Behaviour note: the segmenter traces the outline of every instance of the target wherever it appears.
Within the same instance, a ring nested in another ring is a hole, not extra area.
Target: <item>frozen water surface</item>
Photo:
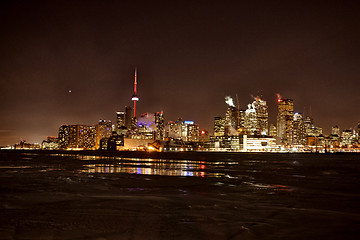
[[[131,153],[102,156],[74,154],[70,153],[42,152],[0,151],[0,239],[360,239],[359,231],[360,227],[360,155],[342,154],[205,154],[195,153],[161,154]]]

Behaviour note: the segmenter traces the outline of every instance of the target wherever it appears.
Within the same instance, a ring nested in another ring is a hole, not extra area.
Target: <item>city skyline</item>
[[[115,121],[116,111],[123,111],[125,106],[131,106],[131,96],[133,92],[133,70],[137,66],[139,79],[137,113],[164,111],[166,121],[181,118],[195,121],[201,128],[212,132],[214,117],[225,114],[226,105],[222,99],[226,96],[239,97],[240,108],[245,109],[252,100],[251,95],[261,95],[269,106],[269,124],[276,124],[277,110],[276,93],[294,100],[294,111],[309,115],[310,105],[315,124],[322,127],[326,135],[331,133],[332,126],[338,125],[342,129],[355,128],[360,119],[357,68],[360,52],[356,39],[359,29],[359,17],[351,3],[329,3],[325,5],[312,3],[285,3],[277,6],[267,3],[244,3],[239,9],[229,4],[206,4],[194,3],[190,5],[175,4],[141,5],[125,2],[108,4],[91,1],[85,6],[81,3],[60,2],[50,3],[40,1],[35,3],[1,3],[1,27],[3,35],[0,41],[1,50],[0,145],[13,144],[23,138],[31,142],[40,142],[48,136],[57,136],[58,127],[64,124],[95,124],[100,118]],[[134,18],[132,9],[138,9],[138,15]]]

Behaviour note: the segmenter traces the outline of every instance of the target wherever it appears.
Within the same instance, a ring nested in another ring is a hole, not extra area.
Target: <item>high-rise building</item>
[[[313,130],[312,130],[314,127],[313,120],[314,119],[309,116],[306,116],[304,119],[304,124],[307,137],[308,136],[313,136]]]
[[[127,129],[131,129],[132,125],[132,108],[130,106],[126,106],[125,109],[125,126]]]
[[[289,99],[283,99],[279,98],[278,101],[278,110],[277,123],[278,137],[280,137],[281,141],[286,144],[291,144],[292,142],[293,121],[294,107],[294,105],[293,100]]]
[[[186,132],[187,134],[186,141],[194,142],[198,142],[199,140],[200,134],[199,130],[199,126],[198,124],[190,123],[188,124],[186,124]]]
[[[247,132],[253,135],[257,134],[259,129],[258,128],[259,125],[256,113],[256,109],[255,109],[253,104],[248,104],[248,110],[247,108],[245,112],[244,125],[245,129],[246,127]]]
[[[78,146],[78,136],[77,125],[62,125],[61,127],[60,125],[58,137],[59,139],[59,147],[62,149],[73,148],[77,148]]]
[[[61,149],[65,149],[69,145],[70,137],[69,138],[70,133],[70,129],[68,125],[63,125],[59,127],[58,138],[59,144],[59,148]]]
[[[341,135],[341,145],[343,146],[347,146],[351,144],[352,144],[352,138],[353,134],[351,130],[349,129],[345,130],[344,129]]]
[[[331,132],[332,135],[340,137],[340,128],[336,125],[332,127],[332,134]]]
[[[292,143],[298,145],[305,145],[306,143],[306,135],[305,126],[303,120],[303,116],[299,113],[295,113],[293,119],[293,128],[292,139]]]
[[[216,137],[220,136],[224,136],[225,132],[225,118],[220,116],[214,118],[214,136]]]
[[[237,108],[232,106],[229,106],[227,109],[225,116],[225,123],[224,134],[227,135],[237,135],[237,131],[239,119],[239,113]]]
[[[121,133],[121,128],[125,126],[125,112],[123,111],[119,111],[117,112],[116,123],[116,131],[119,136]]]
[[[277,135],[277,130],[276,125],[272,124],[270,124],[269,129],[269,136],[276,137]]]
[[[267,102],[263,100],[259,97],[256,97],[255,101],[252,104],[254,109],[255,109],[257,122],[256,125],[260,135],[268,135],[268,107],[266,103]]]
[[[239,108],[238,112],[239,116],[238,123],[238,128],[242,129],[243,127],[244,129],[245,115],[246,110],[240,110]]]
[[[166,137],[174,139],[186,141],[186,126],[184,121],[180,118],[176,121],[169,121],[166,126]]]
[[[78,129],[78,146],[76,147],[83,149],[95,149],[96,147],[96,126],[90,126],[80,125],[76,125],[78,126],[77,131]]]
[[[60,148],[65,149],[95,149],[96,143],[96,126],[74,125],[62,125],[59,129],[59,144]]]
[[[163,112],[162,111],[160,112],[155,113],[155,127],[156,125],[155,134],[155,139],[158,140],[164,140],[164,137],[165,125]]]
[[[100,143],[101,139],[106,138],[107,138],[111,137],[112,133],[112,122],[110,121],[103,120],[99,120],[99,122],[96,126],[96,144],[95,148],[98,149],[100,148]],[[120,127],[119,128],[120,130]]]
[[[262,101],[260,97],[256,97],[254,101],[250,104],[248,104],[248,106],[247,110],[245,110],[244,122],[244,126],[248,133],[252,135],[267,135],[268,133],[268,106],[266,105],[266,101]]]

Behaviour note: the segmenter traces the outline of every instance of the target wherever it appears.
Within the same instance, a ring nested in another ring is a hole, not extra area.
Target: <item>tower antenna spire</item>
[[[132,101],[134,102],[134,116],[132,117],[136,118],[136,102],[140,99],[137,96],[137,68],[135,67],[134,85],[134,93],[132,97]]]

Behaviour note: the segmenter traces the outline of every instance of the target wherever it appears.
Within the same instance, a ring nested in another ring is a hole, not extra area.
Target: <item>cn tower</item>
[[[136,102],[140,99],[137,96],[137,70],[135,67],[135,72],[134,87],[134,93],[132,97],[132,101],[134,102],[134,113],[133,117],[136,118]]]

